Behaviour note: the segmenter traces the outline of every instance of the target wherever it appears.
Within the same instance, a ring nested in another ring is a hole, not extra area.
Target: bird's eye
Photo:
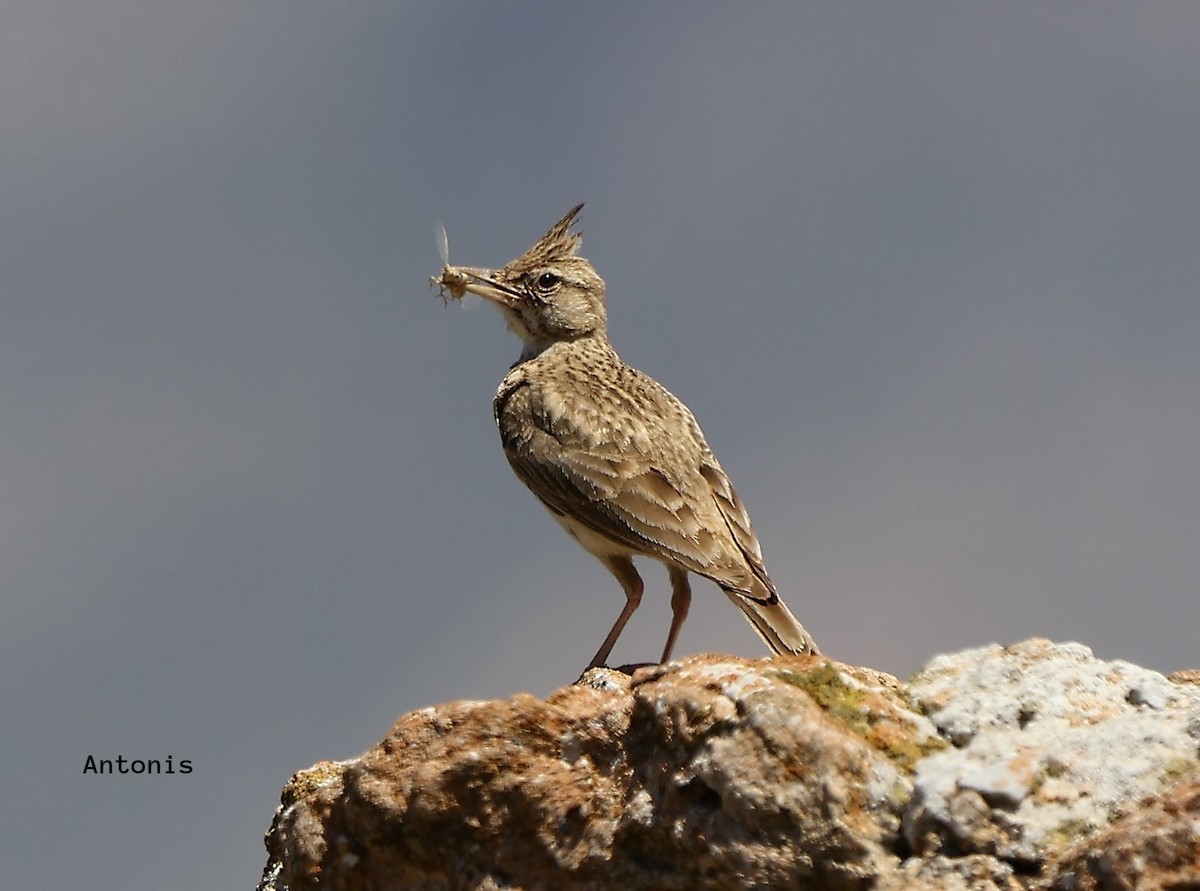
[[[536,286],[540,291],[547,292],[554,290],[559,284],[561,280],[559,276],[551,272],[544,272],[536,279]]]

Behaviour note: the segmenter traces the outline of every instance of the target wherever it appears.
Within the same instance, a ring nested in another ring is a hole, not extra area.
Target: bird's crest
[[[509,270],[519,267],[523,269],[534,268],[566,259],[575,256],[582,242],[582,233],[570,231],[584,205],[582,203],[575,206],[527,251],[508,265]]]

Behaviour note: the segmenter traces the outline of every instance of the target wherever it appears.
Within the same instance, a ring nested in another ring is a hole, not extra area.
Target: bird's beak
[[[521,294],[499,280],[498,271],[489,269],[453,266],[447,266],[443,269],[439,284],[451,291],[454,296],[459,297],[465,292],[473,293],[507,308],[513,308],[521,298]]]

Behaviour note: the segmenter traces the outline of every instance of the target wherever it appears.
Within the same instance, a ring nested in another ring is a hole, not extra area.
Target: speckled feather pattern
[[[607,340],[593,337],[558,343],[512,369],[500,385],[493,405],[505,453],[517,476],[556,514],[571,517],[632,553],[676,563],[731,590],[759,600],[773,600],[774,589],[763,566],[761,551],[748,515],[686,406],[655,380],[622,362]]]

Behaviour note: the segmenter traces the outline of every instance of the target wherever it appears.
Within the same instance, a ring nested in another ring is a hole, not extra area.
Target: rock
[[[1160,792],[1178,778],[1180,768],[1196,761],[1200,738],[1200,688],[1175,684],[1156,673],[1125,662],[1099,660],[1084,646],[1035,639],[1006,649],[993,646],[936,658],[908,684],[909,697],[955,747],[923,759],[916,770],[914,800],[905,813],[905,836],[918,854],[948,850],[995,855],[1008,862],[1035,864],[1108,825],[1119,807]]]
[[[269,859],[259,891],[423,889],[708,889],[783,888],[965,891],[1144,887],[1104,882],[1144,861],[1176,883],[1149,887],[1200,887],[1195,776],[1200,775],[1200,689],[1123,662],[1100,662],[1083,646],[1034,640],[1005,649],[995,646],[934,659],[907,687],[888,675],[815,657],[750,661],[706,654],[625,674],[600,668],[543,700],[522,694],[503,701],[450,703],[403,715],[384,739],[356,760],[321,763],[292,777],[267,838]]]
[[[1187,684],[1200,686],[1200,669],[1186,669],[1173,672],[1167,675],[1167,679],[1172,682],[1178,684]]]
[[[893,868],[900,827],[899,805],[911,795],[911,768],[924,747],[940,744],[929,721],[909,710],[896,679],[812,658],[750,662],[719,656],[699,656],[625,675],[599,669],[542,701],[524,695],[500,702],[458,702],[405,715],[379,744],[355,761],[321,765],[292,779],[269,837],[272,862],[262,887],[278,889],[489,888],[627,888],[865,887],[880,871]]]
[[[875,891],[1019,891],[1026,886],[1011,865],[989,855],[970,855],[955,857],[935,855],[928,857],[911,857],[892,874],[883,876]]]
[[[1107,829],[1064,853],[1049,869],[1048,887],[1053,891],[1182,891],[1200,888],[1200,771],[1193,771],[1169,792],[1142,804],[1135,810],[1117,820]]]

